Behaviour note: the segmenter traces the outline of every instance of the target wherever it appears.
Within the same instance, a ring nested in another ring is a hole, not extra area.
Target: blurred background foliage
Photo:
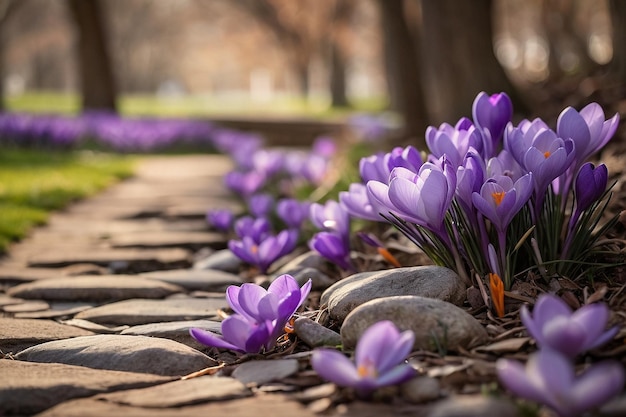
[[[524,117],[541,116],[551,121],[566,104],[578,107],[590,101],[599,101],[608,112],[625,112],[626,46],[624,42],[626,2],[611,0],[247,0],[1,0],[0,11],[0,107],[10,110],[76,113],[82,110],[106,109],[134,115],[199,116],[212,117],[262,115],[340,118],[348,112],[392,110],[404,120],[404,137],[422,137],[426,126],[465,117],[478,91],[505,91],[513,98],[517,111]]]

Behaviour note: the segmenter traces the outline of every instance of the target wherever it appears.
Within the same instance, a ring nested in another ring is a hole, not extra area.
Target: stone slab
[[[176,247],[197,250],[204,247],[209,247],[215,249],[224,249],[226,246],[226,241],[224,235],[220,233],[206,232],[179,231],[179,232],[172,231],[165,233],[161,231],[151,232],[120,234],[111,237],[109,241],[110,245],[115,248],[169,248]]]
[[[0,317],[0,350],[4,353],[16,353],[31,346],[50,341],[82,336],[94,335],[89,331],[66,325],[60,324],[51,320],[20,319]]]
[[[62,267],[79,263],[91,263],[103,266],[109,266],[116,263],[124,263],[128,265],[127,269],[131,269],[141,272],[163,268],[168,269],[186,267],[190,265],[189,252],[180,248],[173,248],[169,249],[156,249],[150,250],[128,249],[110,249],[93,252],[76,252],[72,253],[62,252],[49,252],[39,253],[31,255],[28,261],[28,265],[32,267]]]
[[[188,290],[193,291],[225,291],[228,286],[233,285],[240,285],[245,282],[244,279],[232,273],[211,269],[204,270],[194,269],[175,269],[177,270],[154,271],[140,274],[141,277],[158,280],[183,287]]]
[[[216,333],[221,334],[221,323],[216,321],[206,320],[192,320],[188,321],[182,321],[153,323],[129,327],[121,332],[122,335],[136,335],[165,338],[170,339],[197,349],[204,349],[206,346],[198,342],[190,335],[189,330],[192,328],[199,328]]]
[[[185,345],[171,340],[153,337],[118,335],[93,335],[48,342],[34,346],[20,352],[16,357],[21,360],[26,360],[30,362],[59,363],[84,366],[91,368],[144,373],[169,376],[182,376],[217,364],[214,360],[196,350]]]
[[[11,288],[6,292],[12,296],[27,299],[59,300],[110,301],[137,298],[156,299],[165,297],[178,292],[184,292],[183,288],[175,285],[131,275],[87,275],[43,280],[22,284]]]
[[[31,415],[73,398],[85,397],[105,392],[149,386],[171,381],[173,378],[139,373],[89,369],[91,368],[54,363],[33,363],[6,359],[0,361],[0,415]]]
[[[75,318],[88,320],[100,324],[135,325],[151,323],[204,319],[218,319],[217,310],[227,308],[228,305],[224,297],[196,299],[191,298],[160,300],[143,300],[139,299],[127,300],[92,308],[77,314]]]
[[[234,378],[214,376],[204,376],[183,380],[176,381],[152,387],[100,395],[98,399],[111,402],[141,407],[158,408],[178,407],[219,400],[228,400],[252,395],[251,391],[241,382]]]

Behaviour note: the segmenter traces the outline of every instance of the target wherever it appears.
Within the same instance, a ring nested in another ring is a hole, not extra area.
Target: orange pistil
[[[492,303],[498,317],[504,317],[504,285],[501,279],[498,274],[493,273],[489,273],[490,284],[490,288]]]
[[[253,245],[251,248],[251,253],[256,255],[258,252],[258,247],[257,245]]]
[[[547,160],[548,157],[550,157],[551,153],[550,151],[546,151],[545,153],[544,151],[544,156]]]
[[[294,329],[295,321],[295,317],[291,317],[289,321],[285,324],[284,329],[284,331],[288,334],[296,333],[295,332],[295,327]]]
[[[501,191],[503,192],[495,192],[491,194],[492,197],[497,206],[499,206],[504,198],[505,194],[505,192]]]
[[[378,247],[377,250],[380,255],[388,262],[396,267],[400,268],[402,266],[399,262],[387,249],[382,247]]]
[[[366,363],[364,364],[360,364],[357,369],[357,372],[360,377],[367,377],[376,378],[378,375],[377,371],[372,365],[370,361],[366,361]]]

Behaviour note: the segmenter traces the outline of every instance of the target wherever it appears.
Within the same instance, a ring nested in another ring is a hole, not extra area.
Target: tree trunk
[[[505,91],[512,99],[517,111],[525,110],[525,106],[520,101],[517,93],[495,56],[492,41],[492,0],[459,1],[455,0],[422,0],[423,56],[428,57],[424,62],[427,78],[426,86],[428,97],[430,119],[437,124],[445,121],[454,124],[461,116],[471,116],[471,106],[476,95],[481,91],[491,94]]]
[[[102,20],[101,5],[98,0],[68,0],[69,9],[74,20],[78,31],[78,64],[81,82],[82,104],[83,111],[90,110],[97,110],[116,111],[116,90],[110,56],[107,49],[107,41]]]
[[[5,56],[4,57],[5,52],[4,48],[6,44],[6,34],[3,30],[8,19],[20,6],[24,4],[24,0],[21,3],[16,0],[5,0],[0,3],[0,112],[5,110],[5,103],[4,80],[5,76],[4,72]]]
[[[403,0],[379,0],[384,38],[384,50],[389,94],[391,107],[400,113],[404,121],[404,136],[410,138],[412,143],[416,144],[421,149],[425,149],[424,131],[427,126],[427,120],[420,68],[418,64],[419,44],[415,42],[406,21],[403,5]]]
[[[626,96],[626,42],[623,41],[626,39],[626,3],[622,0],[610,0],[610,13],[612,18],[613,32],[612,38],[613,40],[613,56],[609,68],[610,74],[614,81],[618,83],[620,87],[620,97]]]
[[[331,103],[333,107],[347,107],[349,104],[346,94],[346,76],[345,71],[346,71],[344,58],[337,42],[331,41],[330,74],[330,81]]]

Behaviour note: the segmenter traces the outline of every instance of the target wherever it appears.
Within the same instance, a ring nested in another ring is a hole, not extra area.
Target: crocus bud
[[[577,175],[575,185],[575,194],[577,207],[577,211],[582,211],[586,209],[603,194],[607,186],[608,172],[606,165],[602,164],[596,167],[591,163],[585,163],[580,169]]]

